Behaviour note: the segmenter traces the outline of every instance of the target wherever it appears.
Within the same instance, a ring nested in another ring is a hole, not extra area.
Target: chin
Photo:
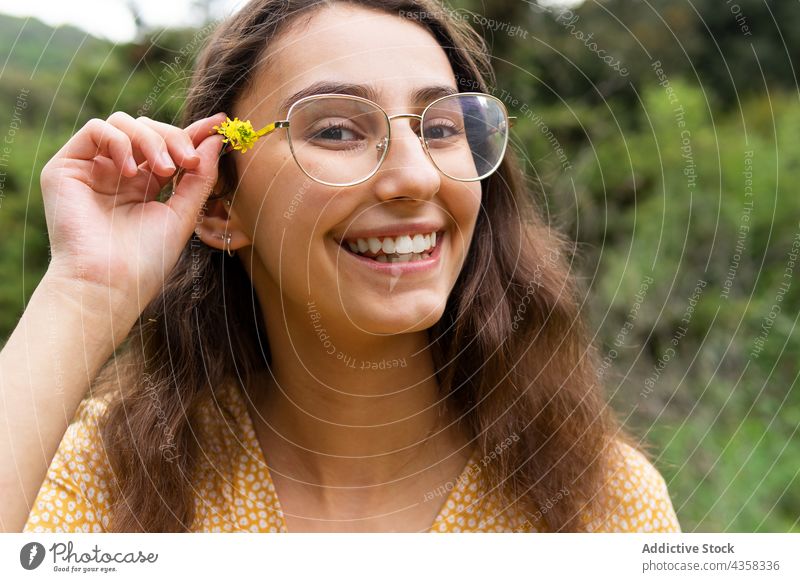
[[[431,328],[441,319],[444,311],[445,301],[435,302],[419,302],[410,309],[407,303],[403,306],[396,304],[402,300],[398,299],[398,302],[388,302],[379,310],[360,309],[357,316],[351,313],[351,321],[362,330],[372,334],[391,335],[421,331]]]

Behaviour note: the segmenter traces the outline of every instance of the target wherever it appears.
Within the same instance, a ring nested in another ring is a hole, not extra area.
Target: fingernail
[[[127,169],[129,173],[136,173],[137,171],[137,166],[133,157],[132,156],[128,156],[125,162],[126,169]]]
[[[163,165],[174,170],[175,166],[170,157],[166,152],[162,152],[159,158],[162,164]]]

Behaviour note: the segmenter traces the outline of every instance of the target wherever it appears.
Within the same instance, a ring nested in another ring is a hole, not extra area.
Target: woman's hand
[[[143,117],[137,119],[117,111],[106,120],[94,119],[86,123],[46,165],[41,174],[41,183],[52,256],[47,276],[56,280],[88,286],[108,295],[113,309],[136,310],[135,318],[158,293],[193,231],[202,206],[217,179],[217,162],[223,139],[211,127],[226,119],[223,113],[197,121],[184,130]],[[172,178],[178,168],[182,168],[184,173],[173,196],[165,204],[156,200],[159,193]]]

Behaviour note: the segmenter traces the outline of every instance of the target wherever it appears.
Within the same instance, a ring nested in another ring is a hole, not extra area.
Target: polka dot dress
[[[195,517],[192,532],[287,532],[286,522],[240,388],[231,386],[216,393],[221,415],[210,406],[201,414],[202,446],[194,489]],[[105,532],[110,520],[110,495],[113,478],[99,438],[96,420],[104,409],[104,401],[93,399],[87,403],[89,413],[70,425],[51,464],[24,528],[23,532]],[[602,521],[583,518],[589,532],[679,532],[680,528],[663,478],[639,451],[623,445],[618,462],[608,480],[607,515]],[[430,532],[545,532],[541,518],[533,523],[507,506],[496,491],[488,491],[481,474],[481,462],[473,455],[451,489],[441,494],[441,509],[431,528]]]

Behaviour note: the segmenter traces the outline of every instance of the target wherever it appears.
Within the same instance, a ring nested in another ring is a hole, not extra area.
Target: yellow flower
[[[243,153],[252,148],[256,141],[262,136],[274,129],[274,124],[271,124],[256,132],[249,120],[239,120],[238,117],[233,120],[226,117],[226,121],[217,126],[212,127],[219,133],[224,136],[223,143],[227,143],[231,145],[234,150],[239,150]]]

